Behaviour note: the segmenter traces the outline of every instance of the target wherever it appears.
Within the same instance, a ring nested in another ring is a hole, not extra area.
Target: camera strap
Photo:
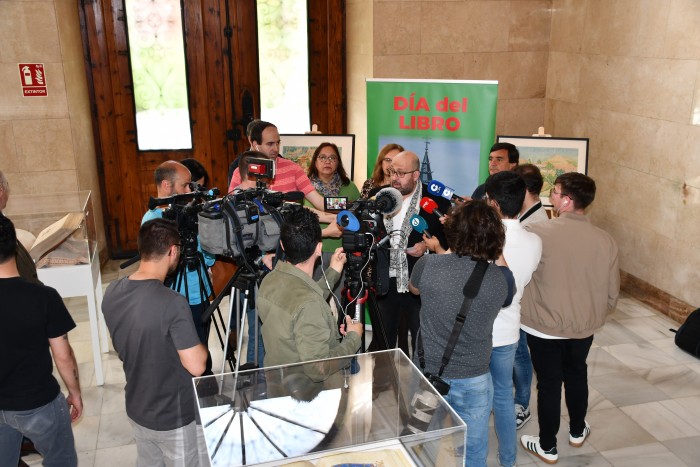
[[[476,296],[482,283],[488,266],[488,262],[481,260],[477,260],[477,264],[472,272],[463,289],[463,293],[465,297],[458,314],[457,314],[453,328],[444,351],[438,375],[440,378],[451,357],[471,306],[472,301]],[[417,338],[417,351],[421,370],[425,373],[425,368],[424,349],[422,339],[422,332],[419,332]]]

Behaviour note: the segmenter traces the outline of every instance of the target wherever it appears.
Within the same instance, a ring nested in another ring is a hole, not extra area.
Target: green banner
[[[496,113],[498,85],[496,81],[367,80],[367,146],[368,178],[371,174],[379,151],[385,144],[396,143],[418,154],[421,160],[421,180],[425,183],[431,180],[437,180],[454,189],[457,194],[469,196],[473,191],[488,175],[488,156],[495,137]]]

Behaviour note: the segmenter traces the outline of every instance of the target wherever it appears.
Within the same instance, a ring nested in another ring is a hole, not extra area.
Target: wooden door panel
[[[137,146],[133,91],[130,72],[127,31],[123,0],[81,0],[80,13],[90,95],[93,106],[93,122],[108,249],[112,257],[127,257],[135,253],[138,230],[149,197],[156,194],[152,171],[164,160],[194,157],[202,163],[209,173],[213,185],[226,192],[228,166],[238,154],[248,147],[244,129],[251,119],[260,115],[256,1],[250,0],[182,0],[185,55],[188,74],[188,95],[193,143],[193,150],[167,151],[139,151]],[[312,120],[326,133],[342,133],[346,131],[345,102],[345,0],[308,0],[309,22],[309,68],[311,111]],[[246,99],[251,103],[245,111],[242,102]]]
[[[228,63],[232,54],[228,54],[226,31],[232,31],[231,44],[252,44],[256,51],[255,3],[230,0],[183,0],[183,21],[186,63],[188,72],[188,98],[191,122],[193,149],[173,151],[140,151],[137,146],[133,91],[129,62],[128,42],[123,0],[92,0],[81,3],[81,21],[94,113],[93,117],[102,189],[108,247],[111,257],[126,257],[135,253],[138,230],[149,197],[157,195],[152,172],[165,160],[193,157],[200,161],[208,171],[215,185],[225,190],[228,164],[245,145],[244,132],[239,130],[239,138],[231,140],[233,126],[242,124],[233,112],[243,84],[254,90],[254,100],[259,95],[257,80],[257,54],[254,62],[255,74],[246,69],[246,79],[232,79],[229,70],[238,70]]]

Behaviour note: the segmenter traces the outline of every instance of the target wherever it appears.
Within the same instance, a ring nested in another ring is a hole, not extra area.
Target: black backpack
[[[676,333],[675,340],[676,345],[683,350],[699,358],[700,358],[700,308],[692,312],[687,318],[684,324],[681,325]]]

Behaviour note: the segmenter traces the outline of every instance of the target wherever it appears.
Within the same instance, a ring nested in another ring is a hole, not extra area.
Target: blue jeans
[[[489,419],[492,406],[493,388],[490,372],[486,374],[470,378],[445,380],[450,384],[449,392],[445,399],[467,425],[467,443],[465,455],[466,464],[470,467],[486,467],[488,449]]]
[[[490,371],[494,388],[493,397],[493,406],[495,430],[498,438],[498,458],[500,465],[508,467],[515,465],[517,452],[516,427],[513,393],[513,371],[514,361],[518,344],[514,343],[509,345],[493,347],[490,362]]]
[[[256,315],[255,309],[248,308],[247,312],[248,330],[247,359],[247,363],[255,362],[255,349],[256,327],[256,321],[257,323],[258,357],[256,362],[259,368],[263,368],[263,363],[265,352],[264,346],[261,333],[261,324]]]
[[[527,335],[524,331],[520,330],[520,337],[515,357],[513,373],[513,380],[515,388],[515,394],[514,403],[519,404],[528,409],[531,395],[531,386],[533,374],[532,364],[527,344]]]
[[[68,405],[63,394],[59,392],[58,396],[51,402],[35,409],[22,411],[0,411],[0,464],[4,466],[14,466],[18,465],[21,444],[23,435],[32,440],[37,450],[44,457],[43,466],[69,467],[77,466],[77,458]]]

